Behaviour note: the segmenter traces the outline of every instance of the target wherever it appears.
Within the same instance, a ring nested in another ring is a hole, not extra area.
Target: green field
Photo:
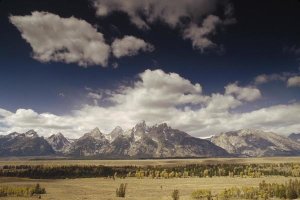
[[[42,195],[42,199],[56,200],[75,199],[81,200],[86,199],[96,200],[103,199],[124,199],[141,200],[172,199],[171,194],[174,189],[178,189],[180,193],[180,200],[191,199],[191,194],[194,190],[201,189],[210,189],[213,193],[217,193],[227,188],[235,187],[252,186],[257,187],[259,183],[264,180],[269,183],[284,183],[291,179],[300,179],[300,178],[277,176],[263,176],[259,178],[223,177],[200,178],[198,177],[163,179],[154,179],[146,177],[142,179],[133,177],[122,179],[117,177],[114,181],[112,178],[88,178],[66,179],[35,179],[8,177],[4,177],[0,178],[0,185],[10,185],[17,186],[32,185],[39,183],[46,188],[47,194]],[[300,163],[300,158],[296,157],[286,157],[284,158],[246,158],[234,159],[230,158],[222,159],[206,159],[166,160],[119,160],[115,161],[109,160],[38,160],[4,160],[0,161],[0,166],[9,165],[20,165],[24,164],[29,165],[72,165],[76,164],[81,165],[96,165],[119,166],[131,165],[144,166],[160,165],[163,166],[173,166],[191,164],[241,163],[247,164],[252,163]],[[115,189],[122,183],[128,183],[126,198],[117,198],[115,194]],[[37,199],[37,197],[6,197],[1,199]]]

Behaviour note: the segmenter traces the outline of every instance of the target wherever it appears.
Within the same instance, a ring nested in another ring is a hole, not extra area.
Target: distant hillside
[[[248,156],[252,157],[261,156],[287,156],[300,155],[300,144],[286,137],[278,135],[274,133],[270,132],[265,132],[258,130],[245,129],[241,130],[222,133],[218,136],[214,136],[211,140],[214,144],[221,147],[227,151],[228,153],[233,154],[239,156]]]

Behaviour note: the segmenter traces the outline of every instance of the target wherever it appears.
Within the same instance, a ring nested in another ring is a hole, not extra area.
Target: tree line
[[[228,176],[226,177],[250,177],[255,178],[265,176],[277,176],[296,177],[300,177],[300,164],[290,163],[285,163],[281,164],[204,164],[195,164],[183,166],[147,166],[143,167],[131,166],[113,166],[91,165],[62,165],[58,166],[44,165],[7,165],[0,167],[0,177],[18,177],[41,178],[47,179],[56,178],[77,178],[100,177],[124,178],[128,177],[145,178],[176,178],[199,177]]]

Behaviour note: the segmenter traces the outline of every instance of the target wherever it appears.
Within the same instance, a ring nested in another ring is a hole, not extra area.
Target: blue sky
[[[115,125],[120,125],[126,129],[141,120],[146,120],[149,125],[165,122],[176,128],[186,131],[196,136],[205,136],[232,129],[255,128],[286,134],[293,132],[300,132],[299,120],[300,79],[299,75],[300,41],[298,34],[300,30],[300,2],[295,0],[286,1],[276,0],[271,2],[251,1],[246,2],[218,0],[186,1],[177,0],[172,4],[168,1],[137,1],[80,0],[70,4],[63,0],[42,1],[32,0],[2,0],[0,4],[0,59],[0,132],[23,131],[27,129],[35,129],[43,135],[48,135],[59,131],[75,137],[97,126],[104,132],[109,132]],[[266,120],[266,110],[272,115],[277,116]]]

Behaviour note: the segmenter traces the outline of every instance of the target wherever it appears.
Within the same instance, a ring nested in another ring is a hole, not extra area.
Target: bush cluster
[[[235,200],[244,199],[260,199],[264,200],[271,199],[296,199],[300,198],[300,181],[296,179],[295,181],[291,179],[284,184],[272,183],[267,183],[264,181],[261,182],[258,187],[245,187],[239,188],[237,187],[227,188],[220,192],[214,195],[213,196],[211,190],[205,190],[201,189],[194,191],[191,195],[192,199],[203,200],[211,200],[212,198],[220,200],[226,200],[237,199]]]
[[[8,197],[12,196],[19,197],[28,197],[36,195],[45,194],[46,192],[45,188],[43,188],[38,184],[34,185],[36,186],[0,186],[0,197]]]

